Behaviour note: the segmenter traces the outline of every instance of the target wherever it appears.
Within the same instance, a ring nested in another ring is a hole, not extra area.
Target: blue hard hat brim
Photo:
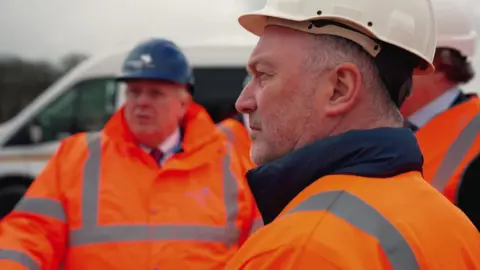
[[[137,80],[153,80],[164,81],[168,81],[176,83],[182,83],[171,77],[165,74],[163,76],[154,71],[150,72],[146,72],[142,70],[138,72],[131,72],[122,74],[116,78],[118,80],[116,81]]]
[[[159,76],[158,73],[154,72],[148,72],[142,71],[137,73],[133,72],[126,74],[120,74],[122,75],[116,77],[116,81],[122,82],[136,80],[142,80],[161,81],[165,81],[174,83],[183,84],[187,85],[190,93],[193,94],[194,86],[190,83],[179,82],[179,81],[169,76]]]

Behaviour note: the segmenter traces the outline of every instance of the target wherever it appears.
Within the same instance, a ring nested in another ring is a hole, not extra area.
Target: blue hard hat
[[[189,86],[191,93],[193,90],[194,78],[192,69],[186,57],[178,46],[170,40],[159,38],[153,38],[140,43],[129,53],[123,64],[122,72],[116,79],[121,81],[142,79],[149,80],[157,80],[168,81],[181,84],[185,84]]]

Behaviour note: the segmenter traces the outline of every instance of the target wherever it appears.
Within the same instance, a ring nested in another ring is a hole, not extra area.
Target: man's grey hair
[[[321,73],[326,70],[334,68],[336,65],[347,62],[355,64],[358,68],[362,76],[364,87],[372,90],[372,107],[376,109],[381,116],[389,118],[399,125],[403,123],[403,119],[398,109],[392,100],[381,78],[377,67],[372,56],[371,56],[359,45],[347,39],[341,37],[330,35],[311,35],[315,43],[312,51],[305,60],[305,67],[316,72]]]

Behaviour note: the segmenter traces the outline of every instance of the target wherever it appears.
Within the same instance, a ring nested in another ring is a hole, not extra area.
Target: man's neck
[[[412,100],[407,100],[407,106],[403,106],[401,109],[402,114],[405,118],[409,117],[423,108],[436,99],[441,96],[450,89],[454,88],[456,85],[450,82],[445,82],[441,83],[438,83],[427,88],[421,89],[416,90],[416,92],[412,94]]]
[[[177,141],[179,140],[181,135],[180,128],[176,128],[166,136],[165,135],[160,138],[158,135],[154,136],[153,134],[147,138],[147,137],[142,138],[142,139],[138,138],[137,143],[142,146],[145,147],[152,149],[153,148],[157,148],[161,149],[163,144],[164,145],[170,145],[172,141]]]
[[[409,122],[410,122],[418,128],[422,127],[434,117],[438,114],[448,109],[459,95],[460,91],[458,88],[453,88],[446,91],[442,94],[424,106],[408,117]]]
[[[301,148],[306,145],[313,143],[315,141],[320,140],[324,138],[332,136],[336,136],[347,132],[353,130],[366,130],[385,127],[392,127],[397,128],[403,126],[403,122],[397,122],[393,119],[383,116],[376,115],[374,116],[370,115],[370,116],[363,114],[363,117],[357,117],[362,114],[352,114],[340,118],[331,126],[330,130],[322,130],[322,133],[318,132],[318,126],[312,127],[310,131],[306,130],[299,139],[296,144],[295,149]]]

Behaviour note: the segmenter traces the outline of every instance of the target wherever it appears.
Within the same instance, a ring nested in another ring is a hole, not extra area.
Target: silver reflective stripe
[[[287,213],[288,214],[306,211],[320,211],[324,210],[333,215],[344,220],[360,230],[372,236],[379,242],[389,261],[394,269],[404,269],[415,270],[420,268],[413,251],[406,240],[398,230],[385,218],[375,209],[359,198],[345,191],[332,191],[315,194]]]
[[[231,142],[231,143],[235,144],[235,137],[232,131],[228,128],[221,124],[218,124],[217,126],[228,138]]]
[[[90,231],[84,230],[79,230],[71,232],[71,241],[77,245],[82,245],[100,243],[137,241],[180,241],[184,240],[212,242],[224,242],[228,235],[224,226],[220,227],[193,225],[192,226],[184,225],[113,225],[107,226],[99,226]]]
[[[264,223],[262,218],[260,217],[258,218],[256,218],[253,222],[250,230],[249,235],[251,235],[257,231],[259,229],[264,226]]]
[[[477,114],[467,125],[461,132],[455,140],[451,145],[447,151],[442,161],[431,182],[431,185],[439,191],[443,193],[443,191],[455,172],[458,167],[461,163],[465,156],[468,152],[479,134],[480,130],[480,113]]]
[[[87,137],[88,145],[89,155],[85,162],[83,174],[82,193],[82,224],[84,228],[93,228],[97,227],[98,221],[99,188],[101,176],[100,172],[101,164],[101,133],[95,133]]]
[[[65,211],[61,202],[57,200],[53,199],[43,198],[35,198],[24,196],[17,204],[15,207],[15,211],[20,211],[34,214],[47,216],[58,220],[62,222],[66,222]]]
[[[235,224],[238,210],[238,203],[239,191],[238,184],[235,177],[230,170],[230,156],[231,146],[227,145],[227,153],[222,161],[223,184],[224,190],[224,199],[226,214],[226,222],[225,226],[180,225],[152,225],[148,224],[140,225],[98,225],[98,218],[99,198],[100,194],[99,187],[101,179],[101,137],[99,133],[88,137],[88,142],[89,155],[86,161],[84,169],[82,193],[82,226],[78,229],[70,230],[69,241],[70,246],[75,246],[99,243],[114,242],[163,241],[196,241],[223,242],[228,246],[236,244],[241,234]]]
[[[223,189],[223,193],[224,203],[226,211],[226,220],[225,229],[227,232],[226,236],[229,238],[224,240],[226,240],[225,245],[231,246],[238,242],[240,236],[240,232],[235,223],[239,209],[238,205],[239,193],[239,188],[235,176],[234,176],[230,167],[231,162],[230,157],[233,148],[231,144],[227,143],[225,144],[227,152],[222,160]]]
[[[32,257],[25,253],[19,251],[7,249],[0,249],[0,260],[8,260],[13,261],[26,267],[27,269],[32,270],[40,270],[40,266]]]

